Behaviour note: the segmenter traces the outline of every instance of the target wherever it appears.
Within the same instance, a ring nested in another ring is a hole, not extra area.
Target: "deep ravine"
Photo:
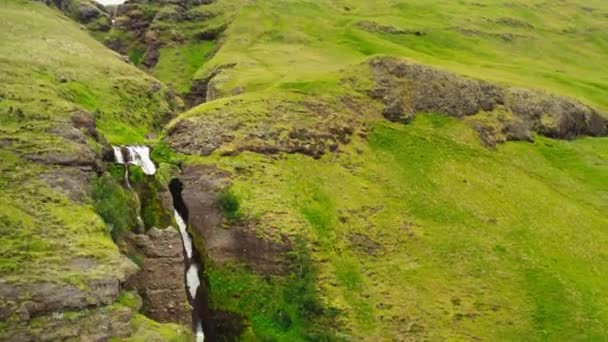
[[[204,341],[204,337],[201,310],[197,303],[199,298],[198,294],[201,283],[200,277],[201,263],[201,259],[193,245],[193,240],[187,230],[187,210],[181,198],[181,193],[183,186],[177,179],[170,182],[170,189],[173,199],[174,206],[173,210],[174,218],[180,232],[184,253],[185,279],[185,286],[189,300],[193,308],[192,313],[193,331],[196,341],[200,342]],[[125,166],[125,185],[137,195],[130,183],[129,176],[128,165],[138,165],[146,175],[153,176],[156,172],[156,167],[150,158],[150,151],[149,147],[142,145],[135,145],[133,146],[112,146],[114,153],[115,162]],[[138,213],[138,223],[142,232],[145,230],[143,226],[143,221]]]

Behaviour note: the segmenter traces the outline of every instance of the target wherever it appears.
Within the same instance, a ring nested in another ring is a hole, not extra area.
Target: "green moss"
[[[332,231],[335,214],[335,205],[325,191],[316,185],[312,185],[305,188],[308,192],[302,197],[308,200],[301,204],[300,210],[305,219],[306,219],[319,235],[325,236]]]
[[[240,199],[232,189],[228,188],[218,194],[218,199],[217,197],[218,204],[224,215],[224,217],[231,221],[238,221],[243,218],[243,214],[240,208]]]
[[[172,164],[177,165],[183,161],[183,157],[178,154],[172,150],[169,144],[165,141],[158,141],[153,147],[151,151],[151,157],[153,161],[159,164],[161,163]]]
[[[40,136],[47,136],[48,132],[40,124],[44,123],[48,125],[55,120],[66,120],[75,109],[83,109],[96,113],[97,127],[111,143],[125,143],[142,142],[149,131],[158,130],[160,124],[170,113],[172,104],[165,86],[136,68],[123,62],[113,53],[93,39],[75,23],[62,18],[51,8],[39,3],[27,3],[11,0],[2,3],[2,24],[8,28],[3,30],[1,53],[5,60],[0,65],[0,72],[4,77],[6,86],[0,86],[0,94],[11,94],[11,103],[3,101],[0,106],[3,113],[11,108],[29,121],[38,121],[29,131]],[[113,29],[108,36],[130,39],[127,33],[116,33]],[[32,141],[36,147],[43,149],[46,145]],[[67,40],[71,41],[69,50],[62,43]],[[42,61],[38,59],[41,55],[48,56]],[[24,55],[17,51],[29,51]]]
[[[264,339],[288,341],[305,339],[314,340],[336,340],[332,329],[338,312],[334,309],[327,308],[320,302],[318,290],[316,284],[318,272],[311,259],[310,253],[303,239],[297,239],[293,251],[289,256],[290,266],[290,274],[286,276],[264,277],[255,275],[236,265],[230,267],[212,268],[208,271],[212,299],[214,307],[242,314],[250,320],[252,338],[257,340]],[[242,295],[247,292],[247,296]]]
[[[134,342],[144,342],[154,340],[159,340],[173,342],[188,342],[192,340],[192,336],[189,328],[175,324],[167,323],[158,323],[142,315],[136,314],[132,320],[133,333],[130,337],[123,339],[123,341]]]
[[[137,201],[129,191],[125,189],[108,173],[105,173],[95,181],[93,187],[92,194],[95,210],[104,220],[108,225],[113,238],[116,242],[125,233],[134,229],[137,225]]]
[[[136,312],[140,309],[142,304],[142,300],[141,298],[137,293],[128,291],[122,291],[117,301],[117,303],[123,306],[125,306],[131,309]]]
[[[172,86],[178,91],[183,93],[189,90],[191,80],[197,71],[202,66],[216,46],[215,42],[211,41],[202,41],[204,42],[189,43],[184,45],[168,46],[161,48],[160,53],[159,61],[151,73],[167,84]]]
[[[147,180],[147,176],[139,166],[133,165],[128,165],[129,173],[129,178],[131,182],[131,183],[135,183],[144,182]]]
[[[145,48],[137,46],[136,47],[132,47],[127,53],[128,56],[130,61],[135,65],[139,65],[143,58],[146,52]]]
[[[232,190],[239,195],[241,211],[259,219],[255,229],[259,235],[280,238],[280,234],[301,235],[313,245],[312,260],[320,276],[314,280],[325,307],[339,307],[341,320],[349,326],[347,338],[390,338],[400,331],[422,338],[426,334],[458,339],[471,334],[490,339],[500,335],[515,340],[558,336],[600,336],[608,319],[599,309],[602,299],[594,295],[605,290],[593,269],[583,266],[591,262],[596,270],[608,267],[600,246],[608,238],[601,228],[606,225],[606,179],[608,160],[605,138],[561,141],[536,136],[534,143],[514,142],[499,145],[496,151],[487,150],[480,144],[478,134],[465,122],[438,114],[419,114],[409,126],[372,120],[367,140],[356,139],[339,154],[325,156],[319,160],[296,154],[275,158],[249,153],[230,158],[213,156],[200,160],[216,163],[234,173]],[[229,297],[238,293],[269,293],[284,280],[273,278],[267,283],[246,272],[230,269],[211,269],[212,295],[219,304],[242,313],[261,329],[268,326],[276,334],[299,320],[275,298],[264,315],[249,309],[249,296]],[[585,317],[583,327],[571,323],[577,315]],[[505,320],[514,323],[496,330],[496,323]],[[542,265],[543,275],[529,273]],[[554,299],[567,292],[561,304]]]
[[[163,207],[157,191],[156,184],[151,184],[150,185],[149,190],[146,195],[142,200],[142,208],[141,215],[146,227],[151,227],[164,228],[169,226],[172,221],[172,214],[166,210],[169,209]]]
[[[178,23],[158,20],[151,25],[167,43],[173,35],[185,38],[182,45],[164,45],[155,75],[184,91],[191,82],[227,65],[215,84],[219,93],[229,97],[236,88],[247,93],[206,103],[180,117],[228,127],[274,127],[284,133],[301,125],[311,128],[360,120],[367,128],[354,134],[351,142],[317,160],[298,154],[274,156],[246,153],[235,156],[181,156],[159,141],[152,154],[160,169],[154,181],[132,172],[134,184],[144,183],[151,197],[141,196],[143,217],[148,225],[159,224],[158,186],[166,184],[180,162],[214,164],[232,173],[233,187],[223,194],[220,205],[227,218],[252,217],[256,234],[273,239],[291,238],[294,248],[288,275],[259,275],[242,265],[209,265],[212,305],[242,314],[251,324],[244,338],[274,340],[391,340],[400,335],[416,340],[602,340],[607,330],[608,286],[601,275],[608,274],[607,233],[608,144],[605,138],[557,141],[537,136],[534,143],[507,143],[490,152],[481,146],[477,135],[466,123],[437,114],[421,114],[408,126],[383,121],[369,98],[350,107],[343,103],[368,91],[372,82],[360,64],[376,53],[403,56],[462,74],[513,85],[540,88],[578,98],[605,109],[608,70],[601,61],[606,54],[605,3],[575,0],[545,7],[543,1],[513,2],[505,6],[495,3],[407,1],[246,1],[219,0],[192,9],[210,20]],[[41,182],[39,175],[55,167],[26,162],[21,156],[33,152],[73,152],[76,145],[48,133],[55,123],[66,122],[74,109],[95,111],[100,131],[113,143],[141,143],[149,132],[161,129],[171,110],[166,88],[104,49],[73,24],[62,20],[41,3],[10,0],[0,4],[0,73],[0,141],[9,147],[0,150],[0,270],[7,281],[55,281],[79,285],[117,271],[118,254],[102,222],[89,205],[77,204]],[[94,206],[113,228],[132,225],[132,202],[120,185],[125,171],[117,167],[95,182]],[[180,327],[161,325],[137,315],[133,340],[181,339]],[[218,53],[206,58],[212,43],[193,43],[198,32],[226,27]],[[130,34],[113,29],[106,36],[124,41],[134,61],[140,62],[144,49]],[[364,30],[358,23],[364,19],[395,28],[425,31],[423,36]],[[98,266],[86,271],[70,269],[74,256],[96,260]],[[141,17],[154,19],[158,4],[142,4]],[[250,129],[236,132],[233,143],[249,140]],[[494,119],[484,114],[468,119],[494,125]],[[331,108],[306,109],[303,103],[329,103]],[[580,6],[594,7],[588,14]]]

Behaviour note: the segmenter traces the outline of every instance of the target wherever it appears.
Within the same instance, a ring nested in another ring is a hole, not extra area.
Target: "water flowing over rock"
[[[197,292],[201,283],[199,273],[200,268],[197,260],[193,259],[193,246],[192,239],[187,231],[187,226],[184,220],[178,211],[174,210],[175,219],[179,228],[182,238],[183,245],[186,256],[186,264],[188,268],[186,274],[186,286],[192,301],[194,302],[197,297]],[[202,328],[202,323],[199,317],[199,320],[195,322],[195,334],[197,342],[204,341],[204,334]]]
[[[120,164],[124,165],[128,164],[135,165],[139,166],[146,175],[154,175],[156,172],[156,167],[150,158],[150,151],[149,147],[141,145],[135,145],[131,146],[127,146],[123,147],[113,146],[115,161]]]
[[[115,160],[117,163],[121,164],[125,164],[121,147],[116,146],[112,146],[114,154]]]
[[[150,158],[150,149],[146,146],[128,146],[127,149],[129,153],[129,157],[128,161],[130,164],[137,165],[141,167],[145,174],[150,175],[154,175],[156,172],[156,168],[154,164]]]
[[[183,219],[179,213],[175,209],[174,212],[175,219],[179,228],[183,241],[184,249],[188,258],[188,259],[192,258],[192,241],[189,235],[186,230],[186,225]]]

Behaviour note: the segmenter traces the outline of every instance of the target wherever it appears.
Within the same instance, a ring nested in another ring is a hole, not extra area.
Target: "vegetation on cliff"
[[[143,254],[123,245],[122,235],[135,232],[137,205],[147,228],[172,224],[167,188],[173,177],[183,183],[183,203],[202,262],[206,328],[212,338],[228,337],[249,340],[353,340],[425,339],[598,340],[608,336],[608,286],[602,276],[607,273],[608,211],[608,68],[602,57],[608,55],[608,7],[603,1],[434,1],[292,0],[132,1],[109,12],[84,0],[42,2],[11,0],[0,3],[0,284],[0,339],[96,338],[180,340],[189,336],[182,326],[157,323],[140,314],[142,299],[122,287],[138,267],[120,253],[112,237],[141,268]],[[149,143],[159,172],[152,178],[131,167],[130,178],[140,202],[122,185],[124,169],[109,166],[111,144]]]

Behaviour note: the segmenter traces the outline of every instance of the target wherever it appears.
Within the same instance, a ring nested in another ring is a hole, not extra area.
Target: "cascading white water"
[[[183,218],[178,211],[174,209],[174,216],[182,238],[183,246],[187,259],[188,270],[186,272],[186,287],[193,301],[195,300],[198,289],[201,284],[199,274],[200,265],[193,258],[193,244],[192,239],[187,230],[187,226]],[[150,158],[150,150],[147,146],[140,145],[120,147],[112,145],[115,161],[120,164],[125,165],[129,164],[139,166],[146,175],[154,175],[156,172],[156,167]],[[195,324],[195,342],[204,342],[204,334],[202,326],[202,321],[198,320]],[[125,167],[125,182],[129,189],[132,189],[129,179],[128,167]],[[143,227],[143,222],[138,214],[138,222]]]
[[[123,165],[130,164],[139,166],[146,175],[154,175],[156,172],[156,167],[150,158],[150,151],[149,147],[142,145],[135,145],[131,146],[125,146],[126,152],[126,158],[123,152],[123,148],[118,146],[112,146],[113,148],[115,160],[118,163]]]
[[[186,275],[187,285],[192,298],[195,298],[198,288],[200,285],[200,280],[198,275],[199,269],[198,265],[194,263],[192,263],[189,267]]]
[[[186,229],[186,225],[183,219],[179,213],[175,209],[174,211],[174,216],[175,218],[181,234],[183,243],[184,245],[184,249],[186,252],[188,259],[192,259],[192,241]]]
[[[197,291],[200,285],[199,270],[199,266],[193,258],[193,246],[192,239],[188,233],[186,224],[184,220],[177,210],[174,209],[174,216],[182,238],[183,246],[187,256],[189,265],[186,275],[186,285],[193,301],[196,297]],[[204,342],[204,334],[202,328],[202,322],[196,322],[196,329],[195,334],[196,342]]]
[[[127,146],[127,150],[129,154],[128,163],[140,166],[146,175],[154,175],[156,172],[156,168],[155,164],[151,161],[150,156],[150,151],[149,147],[141,145],[136,145],[132,146]]]
[[[204,335],[201,321],[200,320],[197,324],[196,328],[195,337],[195,341],[198,342],[204,342]]]
[[[136,145],[138,146],[126,146],[126,159],[123,147],[117,146],[112,146],[116,163],[123,165],[125,165],[125,172],[124,177],[126,186],[132,190],[131,184],[130,184],[128,167],[126,167],[127,162],[129,164],[140,166],[144,173],[148,175],[154,175],[156,171],[156,167],[150,158],[150,152],[149,147]],[[137,221],[140,231],[145,231],[145,226],[143,220],[138,213]]]
[[[112,146],[114,154],[115,160],[117,163],[121,164],[125,164],[121,147],[117,146]]]

